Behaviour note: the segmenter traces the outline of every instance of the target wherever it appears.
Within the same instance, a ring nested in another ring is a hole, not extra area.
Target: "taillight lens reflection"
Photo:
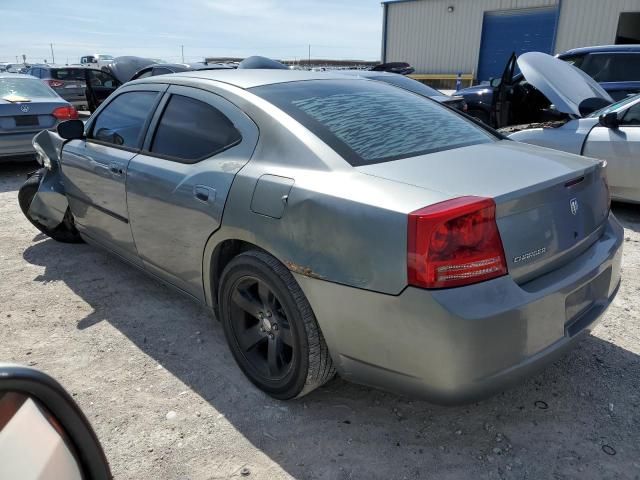
[[[78,113],[74,106],[70,105],[56,108],[51,114],[58,120],[63,120],[78,119]]]
[[[424,208],[409,214],[408,237],[408,280],[411,285],[426,288],[446,288],[471,284],[505,275],[507,270],[503,246],[495,219],[495,202],[491,198],[469,197],[461,197]]]

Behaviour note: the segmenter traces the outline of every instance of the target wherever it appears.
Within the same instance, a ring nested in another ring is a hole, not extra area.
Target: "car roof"
[[[630,52],[640,52],[640,44],[631,44],[627,45],[607,45],[584,47],[572,49],[562,53],[558,56],[561,58],[568,55],[582,55],[590,53],[607,53]]]
[[[216,70],[202,70],[155,76],[137,80],[131,83],[150,83],[165,82],[172,79],[189,78],[218,81],[233,85],[245,89],[272,84],[316,80],[346,80],[345,76],[339,73],[339,71],[331,72],[319,72],[275,69],[218,69]],[[352,80],[358,80],[355,76]]]
[[[4,73],[0,73],[0,78],[22,78],[40,80],[36,77],[31,75],[15,73],[3,72]]]
[[[391,77],[399,75],[395,73],[380,71],[362,70],[354,69],[349,69],[345,70],[337,70],[334,72],[351,76],[367,78],[378,77],[382,77],[386,76]]]

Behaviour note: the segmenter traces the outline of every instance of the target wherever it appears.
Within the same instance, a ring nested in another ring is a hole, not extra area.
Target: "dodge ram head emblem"
[[[29,105],[21,105],[20,108],[21,111],[25,113],[27,113],[28,112],[30,108]]]
[[[578,202],[576,198],[570,200],[570,206],[571,212],[573,215],[577,215],[578,209],[579,207]]]

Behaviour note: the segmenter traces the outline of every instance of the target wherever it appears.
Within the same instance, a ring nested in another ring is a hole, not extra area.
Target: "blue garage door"
[[[500,77],[504,70],[506,63],[513,52],[519,55],[531,51],[538,51],[546,53],[552,53],[557,21],[557,7],[541,8],[492,12],[485,13],[483,27],[477,79],[481,81],[487,80],[491,77]]]

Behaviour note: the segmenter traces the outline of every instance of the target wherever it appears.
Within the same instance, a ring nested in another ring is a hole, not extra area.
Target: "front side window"
[[[293,117],[325,142],[353,166],[374,164],[482,143],[489,143],[498,139],[456,113],[425,97],[378,82],[363,80],[315,80],[267,85],[249,89],[254,93],[275,105]]]
[[[241,135],[232,122],[219,110],[208,104],[192,98],[173,94],[165,108],[155,133],[150,150],[156,154],[173,158],[188,163],[193,163],[216,154],[239,143],[241,139]]]
[[[135,91],[123,93],[110,102],[99,115],[93,126],[91,138],[103,142],[131,148],[138,148],[143,127],[154,106],[158,93],[156,92]]]
[[[621,122],[623,125],[640,126],[640,103],[636,103],[636,104],[628,109]]]
[[[115,88],[118,86],[116,79],[108,73],[97,70],[88,71],[89,82],[92,87],[96,87]]]

